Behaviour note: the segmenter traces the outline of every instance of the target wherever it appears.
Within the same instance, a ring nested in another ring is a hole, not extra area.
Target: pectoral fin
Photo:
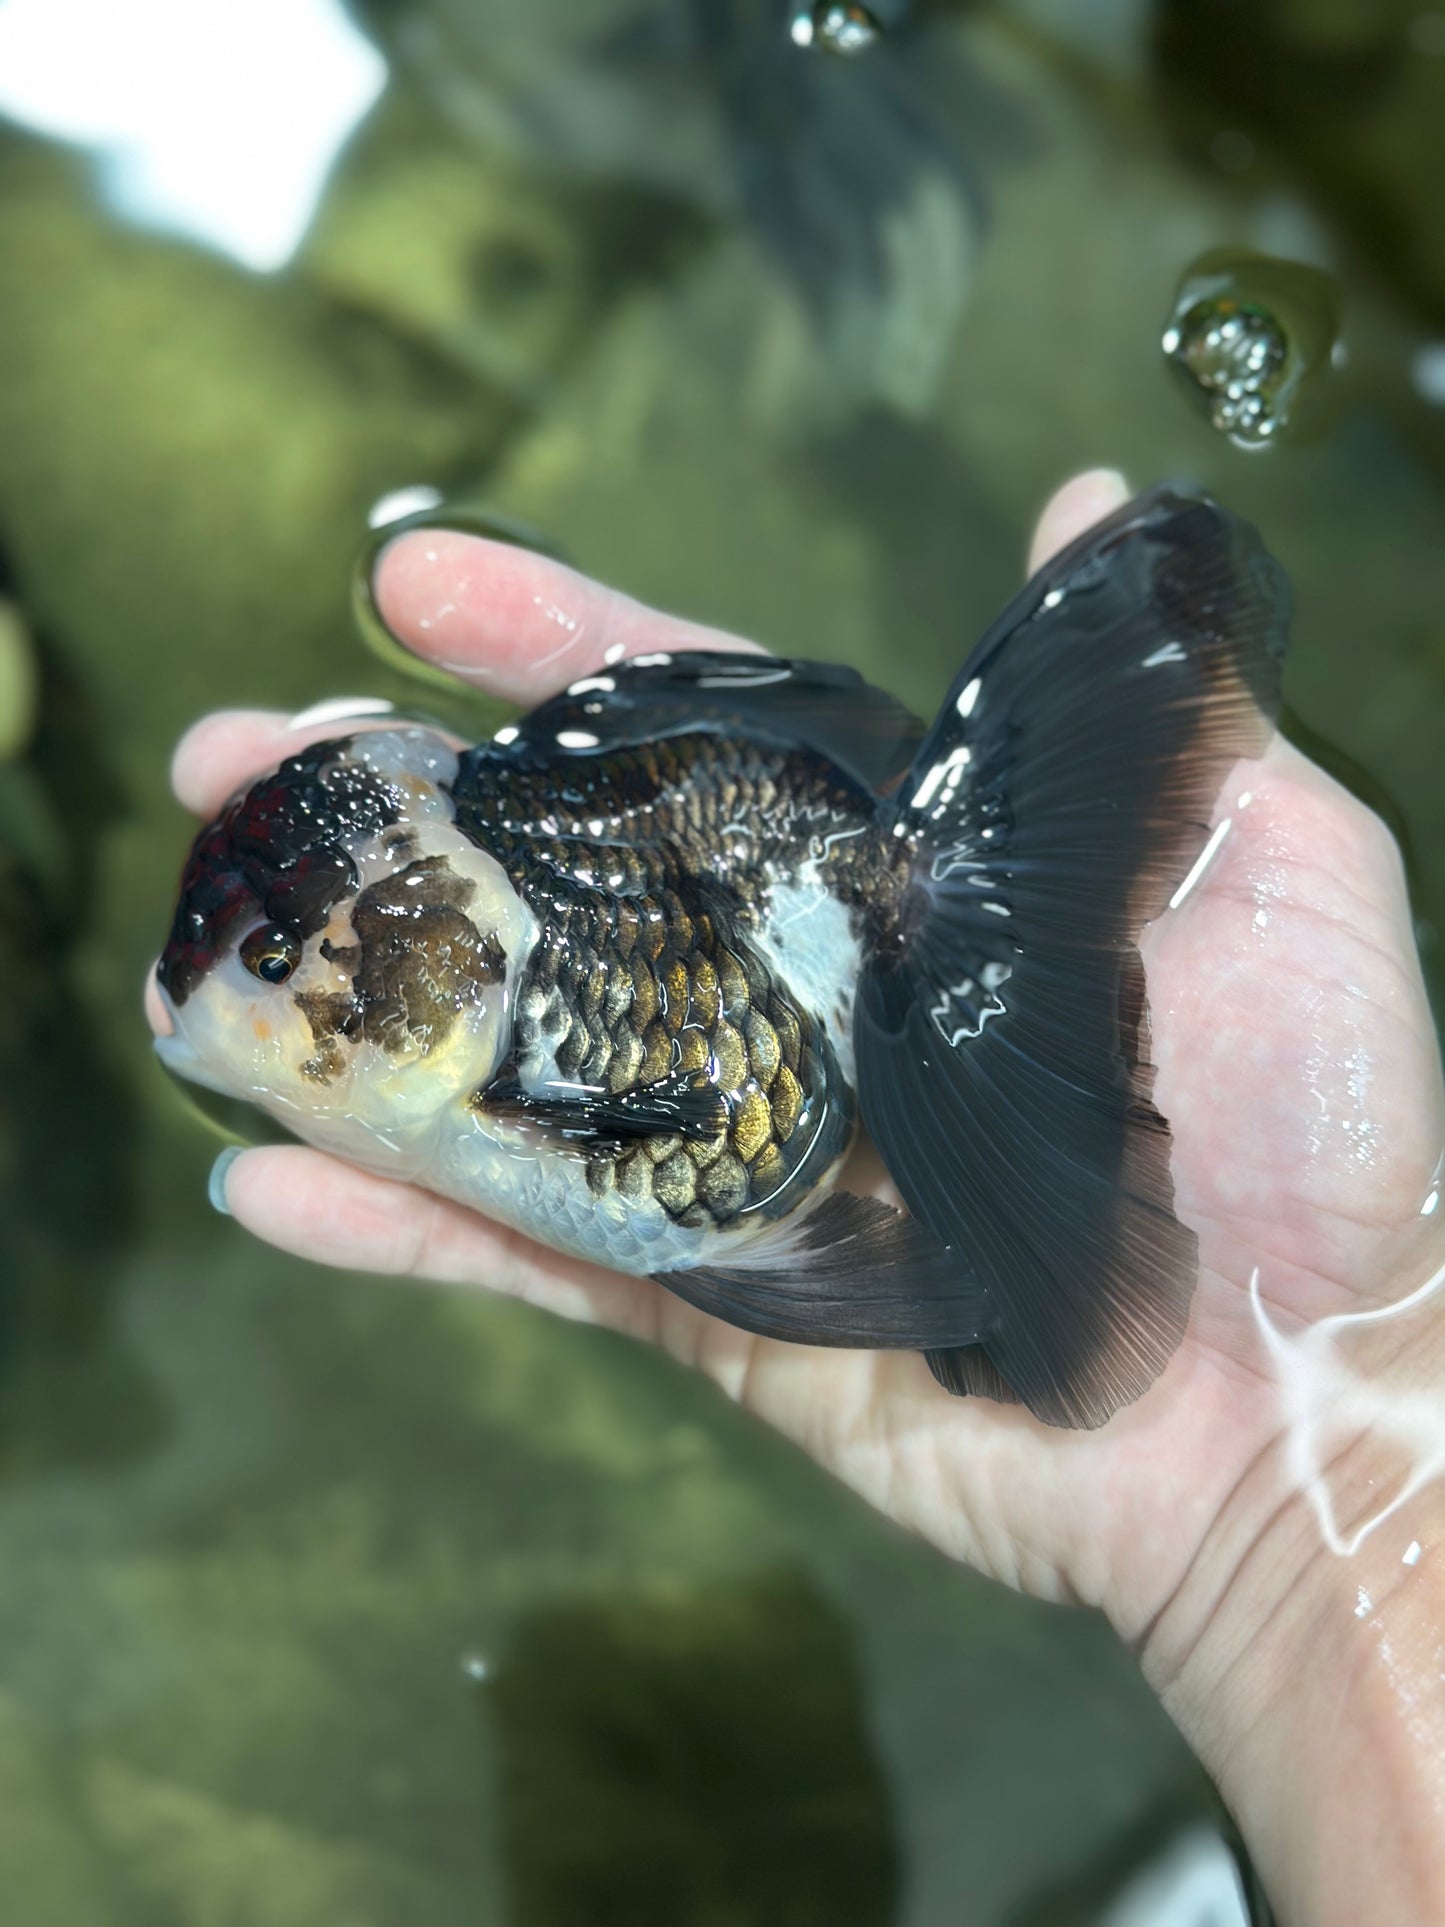
[[[585,1085],[555,1083],[528,1090],[513,1076],[493,1083],[474,1100],[475,1108],[487,1115],[534,1123],[582,1146],[633,1142],[647,1137],[680,1135],[687,1140],[700,1140],[715,1136],[727,1128],[727,1111],[722,1093],[699,1073],[687,1073],[616,1093]]]

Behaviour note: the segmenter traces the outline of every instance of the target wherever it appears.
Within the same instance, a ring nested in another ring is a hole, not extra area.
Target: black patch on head
[[[261,918],[293,933],[301,943],[323,927],[335,903],[356,889],[359,879],[345,844],[397,823],[400,813],[394,791],[368,769],[340,761],[352,738],[317,743],[302,751],[239,798],[195,842],[183,872],[175,918],[158,970],[158,981],[177,1007],[183,1004],[198,982],[219,960],[238,922]]]

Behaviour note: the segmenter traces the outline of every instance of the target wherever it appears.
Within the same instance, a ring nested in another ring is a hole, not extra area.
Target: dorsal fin
[[[474,759],[501,754],[516,762],[549,765],[570,755],[596,755],[609,749],[697,730],[734,731],[752,740],[784,748],[806,746],[827,758],[869,791],[883,791],[908,768],[926,727],[899,702],[844,666],[772,657],[739,650],[658,652],[626,660],[582,679],[470,754]]]

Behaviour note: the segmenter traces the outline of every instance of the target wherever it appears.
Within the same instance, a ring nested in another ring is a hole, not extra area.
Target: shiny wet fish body
[[[315,1145],[470,1204],[573,1255],[658,1279],[691,1302],[758,1333],[803,1342],[921,1349],[949,1390],[1019,1398],[1052,1423],[1097,1425],[1156,1378],[1183,1335],[1194,1278],[1194,1238],[1173,1214],[1168,1125],[1154,1106],[1139,929],[1163,909],[1206,845],[1211,808],[1231,765],[1267,743],[1277,702],[1289,592],[1250,531],[1210,502],[1160,490],[1121,511],[1051,563],[976,647],[930,730],[846,669],[735,653],[646,656],[599,672],[460,758],[432,731],[388,727],[308,748],[238,800],[195,844],[159,977],[177,1028],[158,1048],[176,1070],[257,1102]],[[861,1120],[873,1137],[909,1210],[849,1195],[837,1181]]]

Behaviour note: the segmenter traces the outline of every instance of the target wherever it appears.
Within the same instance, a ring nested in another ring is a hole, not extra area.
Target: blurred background
[[[1202,481],[1260,523],[1299,588],[1291,730],[1388,817],[1404,841],[1436,999],[1445,898],[1445,13],[1403,0],[888,0],[874,7],[739,0],[0,0],[0,1867],[7,1917],[30,1927],[389,1927],[396,1922],[719,1927],[861,1923],[1224,1927],[1242,1917],[1212,1790],[1099,1621],[1019,1601],[905,1539],[686,1374],[625,1343],[484,1298],[309,1271],[253,1244],[203,1202],[216,1139],[154,1067],[138,1004],[189,831],[165,783],[170,744],[198,710],[364,692],[434,711],[445,699],[365,651],[350,611],[358,555],[378,501],[420,487],[473,514],[507,516],[632,593],[800,654],[848,660],[930,711],[970,643],[1018,582],[1032,519],[1053,486],[1085,464]],[[448,712],[478,732],[501,718],[477,702]]]

